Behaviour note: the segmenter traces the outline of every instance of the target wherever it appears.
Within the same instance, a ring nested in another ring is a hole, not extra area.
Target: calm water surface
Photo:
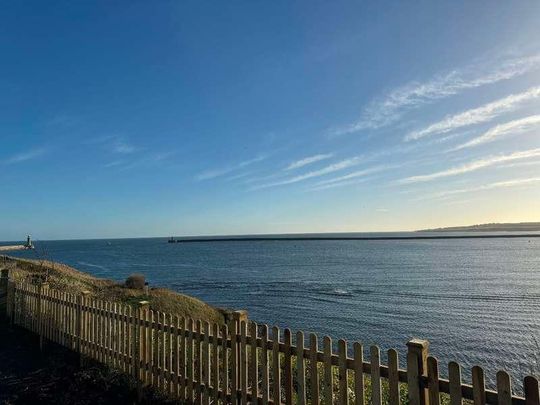
[[[540,375],[540,238],[391,241],[274,241],[168,244],[164,238],[144,239],[65,241],[42,242],[51,258],[95,275],[121,281],[134,272],[144,273],[151,285],[166,287],[194,296],[217,306],[249,310],[250,318],[259,322],[328,335],[332,337],[378,344],[382,349],[397,348],[404,359],[405,343],[412,337],[426,338],[432,343],[430,351],[444,363],[455,360],[468,367],[478,364],[486,367],[489,381],[501,367],[511,372],[519,379],[528,374]],[[35,252],[16,252],[16,256],[35,257]]]

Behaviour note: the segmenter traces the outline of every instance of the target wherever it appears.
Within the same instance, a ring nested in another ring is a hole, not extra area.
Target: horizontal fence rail
[[[5,280],[4,285],[7,292],[6,311],[12,322],[39,334],[41,347],[45,338],[80,353],[82,359],[91,358],[132,375],[137,380],[140,392],[145,387],[152,387],[185,403],[210,404],[322,404],[458,405],[463,404],[540,405],[538,379],[528,375],[524,380],[523,397],[513,394],[510,375],[502,370],[496,374],[496,391],[486,389],[483,368],[472,367],[472,384],[462,382],[460,365],[452,361],[448,366],[449,379],[440,378],[438,359],[428,355],[428,342],[414,339],[408,343],[406,369],[401,369],[398,352],[391,348],[387,353],[388,364],[382,364],[380,349],[376,346],[365,347],[356,342],[351,346],[344,340],[334,342],[326,335],[321,342],[315,334],[293,333],[288,329],[271,328],[238,318],[225,325],[212,324],[150,310],[147,302],[141,301],[137,307],[96,299],[85,293],[77,295],[48,288],[47,284],[16,283]],[[363,357],[369,351],[369,362]]]

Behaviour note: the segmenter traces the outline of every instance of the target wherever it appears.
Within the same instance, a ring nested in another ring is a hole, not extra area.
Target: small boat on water
[[[178,242],[174,239],[175,238],[171,236],[168,241],[168,243],[174,243]]]

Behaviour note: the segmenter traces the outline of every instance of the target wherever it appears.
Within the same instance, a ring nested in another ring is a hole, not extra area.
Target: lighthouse
[[[26,244],[24,245],[26,249],[33,249],[34,247],[31,239],[31,235],[27,235],[27,237]]]

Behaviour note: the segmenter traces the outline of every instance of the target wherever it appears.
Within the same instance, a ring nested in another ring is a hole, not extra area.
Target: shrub
[[[140,289],[140,290],[144,289],[145,283],[145,276],[141,274],[132,274],[127,278],[125,283],[126,287],[133,289]]]

